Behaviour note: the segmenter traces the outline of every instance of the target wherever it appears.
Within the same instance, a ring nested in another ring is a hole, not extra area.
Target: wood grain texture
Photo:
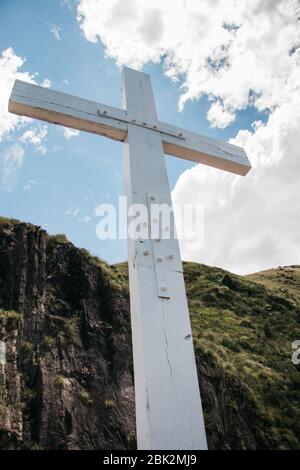
[[[136,404],[137,436],[139,449],[206,449],[207,445],[195,361],[190,322],[179,248],[177,239],[171,235],[171,239],[128,239],[128,258],[130,289]],[[163,149],[161,133],[128,123],[128,135],[124,145],[124,168],[126,192],[129,204],[142,204],[149,207],[151,203],[172,205]],[[149,122],[156,119],[155,105],[149,76],[124,68],[122,82],[123,107],[131,114],[138,115],[144,114],[144,119]],[[148,222],[149,228],[153,222],[149,216]]]
[[[49,89],[16,80],[12,92],[9,102],[9,111],[16,114],[42,120],[51,123],[61,125],[88,132],[105,136],[117,140],[122,141],[125,139],[127,131],[127,124],[116,119],[113,120],[99,116],[98,109],[104,109],[101,104]],[[117,108],[106,106],[106,111],[122,117],[125,113]]]
[[[129,124],[139,127],[143,127],[161,134],[164,153],[210,166],[226,171],[245,176],[252,167],[243,148],[226,143],[159,121],[156,114],[148,115],[145,110],[141,108],[137,111],[124,110],[49,89],[16,80],[9,102],[9,111],[16,114],[30,117],[100,135],[123,142],[127,134]]]

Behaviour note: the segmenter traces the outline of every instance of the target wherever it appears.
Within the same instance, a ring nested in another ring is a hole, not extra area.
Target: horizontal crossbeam
[[[76,129],[101,135],[119,141],[125,141],[127,134],[128,124],[140,126],[161,134],[164,151],[167,154],[196,162],[241,175],[246,175],[250,169],[251,165],[246,154],[242,148],[207,137],[200,134],[191,132],[160,121],[147,122],[140,116],[129,116],[125,110],[94,102],[18,80],[16,79],[9,102],[9,111],[16,114],[30,117]]]

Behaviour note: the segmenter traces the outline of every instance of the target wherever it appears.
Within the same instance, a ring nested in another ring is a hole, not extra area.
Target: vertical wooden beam
[[[191,329],[178,242],[174,236],[170,239],[150,240],[128,240],[128,257],[130,284],[131,313],[133,344],[138,449],[203,449],[207,448],[199,388],[191,333]],[[128,197],[128,204],[143,204],[148,207],[150,200],[154,203],[172,205],[161,136],[158,132],[128,124],[128,134],[124,146],[124,164],[126,193]],[[132,116],[143,117],[144,121],[157,119],[155,106],[150,79],[148,75],[124,68],[122,79],[122,92],[123,108]]]

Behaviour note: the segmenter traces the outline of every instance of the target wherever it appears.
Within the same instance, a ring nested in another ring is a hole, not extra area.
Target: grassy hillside
[[[279,268],[245,277],[234,275],[221,269],[194,263],[184,263],[184,268],[194,341],[196,352],[210,359],[224,376],[227,382],[238,383],[253,409],[253,426],[256,441],[262,446],[273,448],[300,448],[300,367],[291,363],[292,343],[296,339],[300,339],[300,267]],[[127,265],[121,264],[115,268],[122,284],[127,283]],[[214,423],[210,423],[208,409],[206,423],[210,437],[210,442],[214,442]],[[235,403],[228,394],[227,406],[236,407]]]
[[[252,281],[262,284],[268,288],[277,291],[279,291],[285,295],[291,296],[297,299],[298,302],[300,302],[300,265],[295,265],[291,266],[286,266],[263,271],[246,276],[246,278]]]
[[[246,276],[237,276],[221,269],[194,263],[183,263],[199,375],[203,398],[206,429],[210,448],[300,449],[300,367],[292,364],[292,342],[300,338],[300,266],[281,267]],[[56,322],[65,316],[71,321],[72,313],[79,311],[83,303],[93,321],[89,320],[88,335],[101,338],[104,357],[107,353],[105,337],[113,351],[120,349],[120,357],[128,357],[123,353],[124,333],[120,337],[110,336],[106,323],[119,321],[123,309],[124,319],[128,310],[128,274],[127,263],[111,266],[91,255],[84,249],[77,250],[63,235],[47,236],[36,227],[0,217],[0,254],[3,260],[0,264],[0,307],[0,320],[11,317],[12,313],[3,310],[5,282],[10,285],[9,292],[13,292],[18,281],[23,282],[23,277],[8,275],[8,270],[17,265],[14,271],[17,275],[25,257],[32,266],[28,271],[43,272],[43,263],[47,256],[47,278],[39,284],[47,286],[48,297],[41,297]],[[32,334],[30,294],[24,300],[28,313],[28,335]],[[108,297],[119,301],[117,308],[106,311],[104,307]],[[36,289],[35,276],[30,276],[28,287]],[[99,279],[106,285],[99,292],[94,288]],[[130,338],[129,323],[127,319],[122,328]],[[44,257],[40,254],[42,234],[45,239]],[[32,253],[39,253],[41,269]],[[66,300],[69,296],[70,312],[66,313]],[[104,302],[101,307],[93,308],[94,302]],[[23,251],[19,251],[28,231]],[[99,321],[97,310],[105,317]],[[16,248],[16,254],[12,257],[12,246]],[[77,288],[75,292],[72,288],[75,281]],[[76,296],[78,305],[73,306]],[[57,290],[57,298],[52,296]],[[67,354],[75,354],[73,349]]]

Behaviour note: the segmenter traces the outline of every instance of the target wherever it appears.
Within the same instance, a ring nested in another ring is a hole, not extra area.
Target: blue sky
[[[50,233],[64,233],[75,245],[87,248],[92,253],[110,262],[116,262],[126,259],[126,241],[99,241],[96,236],[97,217],[93,215],[94,208],[102,202],[116,203],[119,195],[123,194],[122,161],[122,144],[98,136],[82,133],[67,140],[60,126],[48,125],[48,133],[43,143],[47,153],[41,154],[34,145],[26,145],[24,159],[13,186],[8,189],[0,186],[0,214],[41,225]],[[121,106],[120,83],[120,69],[113,58],[105,55],[105,46],[99,41],[94,43],[86,39],[76,19],[76,1],[44,0],[0,0],[0,52],[11,47],[16,55],[27,60],[20,70],[39,74],[35,79],[39,84],[48,77],[52,88],[85,98],[115,106]],[[164,121],[223,140],[235,137],[240,129],[250,130],[252,121],[262,120],[266,122],[268,113],[253,106],[248,106],[243,110],[236,109],[237,116],[234,122],[223,129],[211,127],[206,117],[210,104],[207,98],[187,100],[183,112],[178,113],[178,102],[181,92],[181,82],[173,83],[163,72],[163,63],[144,65],[143,70],[151,75],[159,118]],[[194,164],[172,157],[166,157],[170,185],[173,190],[180,175]],[[0,140],[0,153],[5,153],[13,141],[17,141],[27,127],[21,129],[15,128],[8,139]],[[54,29],[59,32],[60,38],[55,37]]]

